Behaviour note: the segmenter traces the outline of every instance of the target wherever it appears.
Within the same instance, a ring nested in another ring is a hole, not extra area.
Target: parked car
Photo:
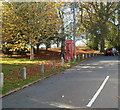
[[[112,56],[116,55],[119,55],[119,52],[114,48],[109,48],[105,50],[105,54],[106,56],[109,55],[114,55]]]

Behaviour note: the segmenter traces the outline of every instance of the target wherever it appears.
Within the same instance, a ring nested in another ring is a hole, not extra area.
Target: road
[[[81,63],[71,68],[66,70],[59,74],[57,74],[47,79],[37,83],[17,92],[3,98],[3,108],[118,108],[118,99],[119,101],[118,92],[118,56],[97,56],[99,57],[92,58]]]

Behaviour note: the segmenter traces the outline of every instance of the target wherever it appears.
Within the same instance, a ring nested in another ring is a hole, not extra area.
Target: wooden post
[[[80,55],[78,55],[78,60],[80,60]]]
[[[1,71],[0,76],[0,88],[4,87],[3,86],[4,80],[4,75]]]
[[[76,56],[74,56],[74,63],[76,60]]]
[[[42,62],[40,65],[40,72],[43,73],[44,73],[44,64]]]
[[[61,57],[62,61],[62,66],[64,66],[64,59],[65,58]]]
[[[84,59],[85,54],[82,54],[82,59]]]
[[[89,53],[89,57],[91,57],[91,53]]]
[[[25,80],[26,78],[26,67],[23,67],[22,72],[22,79]]]
[[[71,63],[71,58],[69,56],[68,61],[68,63]]]
[[[55,68],[56,66],[56,61],[54,59],[53,62],[52,68]]]
[[[86,59],[87,57],[87,52],[86,54]]]

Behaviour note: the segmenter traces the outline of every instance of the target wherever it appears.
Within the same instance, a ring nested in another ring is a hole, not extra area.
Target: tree
[[[57,30],[58,32],[59,26],[56,24],[60,22],[61,22],[57,15],[55,8],[55,3],[49,2],[51,3],[41,2],[43,3],[35,2],[12,2],[6,3],[8,2],[4,3],[3,2],[5,9],[4,7],[3,18],[3,28],[4,38],[5,42],[3,43],[7,42],[5,38],[5,37],[10,40],[16,42],[12,45],[12,49],[14,50],[18,49],[23,48],[23,43],[25,47],[29,44],[30,46],[30,60],[34,60],[34,46],[46,42],[52,35],[53,37]],[[10,28],[11,27],[13,28]],[[15,45],[16,44],[18,45]],[[21,48],[18,48],[19,47]]]
[[[88,39],[90,39],[94,42],[95,41],[97,41],[96,45],[98,42],[100,45],[100,51],[103,52],[104,52],[105,42],[106,39],[108,35],[109,26],[108,24],[112,22],[111,19],[114,15],[114,13],[116,9],[116,3],[106,2],[108,3],[102,2],[99,3],[95,2],[90,2],[88,3],[81,3],[79,7],[81,8],[79,9],[83,8],[81,12],[81,15],[77,17],[80,18],[79,22],[81,22],[81,28],[82,28],[88,33],[90,33],[94,36],[90,36],[92,37]],[[98,46],[97,44],[96,46]]]
[[[60,24],[60,29],[58,33],[59,37],[58,41],[61,40],[61,57],[63,52],[64,54],[65,52],[65,45],[66,37],[70,36],[73,32],[72,31],[73,26],[72,28],[73,24],[72,26],[72,20],[70,19],[72,14],[71,11],[71,9],[72,3],[59,2],[58,5],[58,19],[59,17],[62,21]]]

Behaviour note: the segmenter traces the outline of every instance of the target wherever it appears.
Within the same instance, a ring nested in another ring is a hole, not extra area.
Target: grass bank
[[[16,88],[21,87],[27,84],[37,80],[41,78],[45,77],[51,74],[57,73],[76,64],[80,62],[80,61],[73,62],[69,63],[67,63],[63,66],[61,66],[61,62],[59,61],[58,60],[59,64],[60,65],[56,66],[56,69],[52,69],[51,66],[52,68],[52,61],[41,60],[29,61],[29,59],[23,59],[7,58],[3,58],[1,62],[0,63],[2,63],[2,71],[4,74],[4,86],[2,90],[3,95],[4,94]],[[25,80],[22,79],[22,68],[25,67],[27,68],[27,79]],[[40,73],[40,63],[44,63],[48,64],[44,67],[46,67],[45,72],[46,73]]]

